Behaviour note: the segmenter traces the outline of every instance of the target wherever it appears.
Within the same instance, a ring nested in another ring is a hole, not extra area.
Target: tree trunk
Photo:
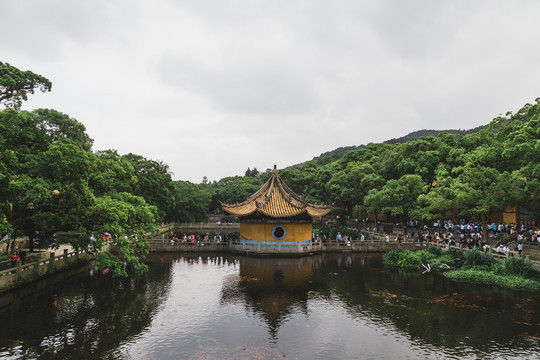
[[[374,214],[375,228],[377,233],[379,232],[378,223],[378,221],[377,212],[374,212]]]
[[[16,236],[17,232],[15,229],[13,232],[13,238],[10,245],[8,241],[8,246],[6,248],[6,254],[12,253],[14,251],[15,243],[17,235]]]
[[[487,224],[489,217],[487,216],[482,216],[481,220],[481,224],[483,237],[483,241],[484,243],[488,243],[489,238],[488,237],[488,231]]]

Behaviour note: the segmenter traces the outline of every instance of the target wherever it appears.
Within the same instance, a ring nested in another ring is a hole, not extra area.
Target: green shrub
[[[525,277],[529,277],[530,274],[533,267],[533,264],[531,260],[519,257],[509,257],[504,263],[505,272],[510,275],[519,275]]]
[[[425,264],[430,263],[435,257],[436,259],[436,255],[427,250],[422,250],[411,253],[411,256],[417,257],[421,262]]]
[[[421,267],[423,262],[422,261],[422,254],[418,254],[410,251],[406,251],[402,253],[404,256],[400,259],[399,264],[400,267],[405,270],[419,270]]]
[[[448,253],[438,257],[427,250],[422,250],[414,252],[412,251],[407,251],[391,250],[383,255],[383,262],[385,266],[394,267],[398,267],[404,270],[422,270],[422,264],[426,265],[430,264],[432,268],[439,268],[445,265],[453,266],[454,260],[452,255]]]
[[[486,266],[490,267],[494,263],[497,261],[494,258],[490,253],[486,253],[481,251],[477,249],[470,250],[472,251],[465,252],[464,257],[464,266],[468,268],[472,268],[476,266]]]
[[[398,250],[390,250],[383,255],[383,264],[386,266],[395,267],[399,266],[399,261],[401,260],[402,256],[402,252]]]
[[[428,251],[432,254],[436,255],[437,256],[442,256],[444,252],[444,251],[441,247],[433,246],[429,246],[427,250]]]
[[[449,266],[453,266],[454,264],[454,259],[452,255],[448,254],[444,254],[444,255],[434,258],[430,263],[432,267],[438,268],[442,267],[446,267],[445,265]]]
[[[497,275],[504,275],[506,272],[505,265],[497,262],[495,262],[489,267],[485,266],[482,268],[485,268],[485,271],[490,271]]]

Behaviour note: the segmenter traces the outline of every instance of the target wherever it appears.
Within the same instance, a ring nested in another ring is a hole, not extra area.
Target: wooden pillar
[[[64,263],[66,266],[68,263],[68,249],[64,249],[63,251]]]

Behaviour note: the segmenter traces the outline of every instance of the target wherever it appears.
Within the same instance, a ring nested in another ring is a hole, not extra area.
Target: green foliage
[[[191,183],[187,181],[174,181],[174,194],[176,206],[173,211],[169,213],[168,218],[179,222],[197,222],[206,220],[208,215],[208,211],[212,198],[211,192],[207,190],[206,185],[201,184],[201,185]]]
[[[262,180],[257,177],[243,177],[238,176],[234,177],[227,177],[212,185],[212,195],[211,208],[220,208],[220,203],[233,204],[245,201],[248,197],[257,191],[263,184]]]
[[[383,262],[385,266],[396,268],[400,268],[407,271],[416,271],[423,270],[422,263],[426,266],[429,264],[434,271],[442,267],[452,266],[454,262],[454,259],[452,255],[446,252],[435,254],[428,249],[429,250],[409,251],[390,250],[383,255]]]
[[[500,275],[487,271],[472,269],[467,269],[465,270],[455,270],[444,273],[444,276],[452,280],[483,284],[501,286],[517,290],[540,291],[540,282],[531,279],[527,279],[521,276],[513,275]]]
[[[405,251],[402,255],[400,260],[398,264],[401,269],[406,270],[420,270],[421,268],[423,263],[425,264],[424,258],[423,254],[418,254],[415,252]],[[426,252],[427,254],[431,255],[433,254],[430,254]]]
[[[440,247],[436,246],[429,246],[427,249],[428,252],[437,256],[442,256],[444,254],[444,250]]]
[[[383,255],[383,263],[385,266],[394,267],[398,267],[399,263],[402,258],[402,256],[403,252],[398,250],[390,250]]]
[[[164,214],[175,203],[171,190],[173,185],[166,165],[131,154],[121,158],[115,151],[106,151],[96,154],[91,151],[93,141],[86,133],[84,125],[62,113],[52,109],[39,109],[32,111],[20,111],[20,103],[36,88],[46,91],[50,90],[52,84],[46,79],[30,72],[23,72],[0,61],[0,103],[8,107],[0,112],[0,236],[11,234],[11,245],[19,235],[29,236],[31,250],[35,241],[44,248],[54,244],[70,243],[74,248],[92,252],[101,247],[100,235],[106,232],[120,236],[113,254],[102,255],[104,264],[114,264],[119,276],[123,275],[121,264],[125,264],[136,273],[144,271],[146,265],[139,263],[139,257],[144,255],[148,245],[140,241],[124,241],[124,234],[141,234],[152,231],[155,227],[156,217]],[[90,242],[90,234],[95,234],[98,242]]]
[[[313,228],[313,233],[320,236],[326,235],[328,240],[335,240],[338,232],[343,236],[347,235],[348,236],[352,237],[352,239],[360,239],[362,232],[358,230],[353,229],[343,226],[316,226],[316,224]]]
[[[491,264],[491,266],[481,266],[473,267],[473,269],[478,270],[490,271],[495,274],[498,275],[503,275],[507,272],[506,271],[504,264],[497,262]]]
[[[464,266],[469,268],[481,266],[489,267],[496,262],[493,256],[489,253],[484,252],[478,249],[473,249],[473,250],[465,252],[464,257]]]
[[[533,263],[530,259],[526,259],[521,257],[510,257],[505,260],[504,265],[505,273],[509,275],[518,275],[524,277],[528,277],[532,272],[533,267]]]
[[[175,208],[175,204],[174,185],[170,174],[168,170],[168,165],[160,161],[150,160],[138,155],[130,153],[122,157],[130,162],[134,170],[134,174],[136,181],[132,186],[131,193],[138,196],[143,197],[148,204],[153,205],[157,208],[156,220],[161,221],[167,219],[167,214],[173,213]]]
[[[114,277],[128,277],[128,270],[137,276],[139,276],[148,271],[148,266],[140,261],[148,254],[148,243],[137,236],[124,236],[119,238],[114,242],[110,252],[101,252],[96,255],[96,258],[98,262],[97,269],[102,271],[106,269],[110,270]]]
[[[450,267],[454,265],[454,257],[450,254],[449,253],[436,257],[430,261],[430,265],[431,263],[432,268],[446,268]]]
[[[0,62],[0,103],[8,107],[20,108],[22,102],[27,100],[27,94],[33,94],[36,88],[43,92],[50,91],[52,86],[51,82],[47,79],[30,71],[23,71],[7,63]]]

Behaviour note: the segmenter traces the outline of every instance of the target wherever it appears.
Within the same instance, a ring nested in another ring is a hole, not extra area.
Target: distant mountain
[[[465,135],[477,132],[484,129],[488,129],[489,125],[484,125],[472,129],[466,130],[433,130],[425,129],[412,132],[404,136],[398,138],[394,138],[383,142],[389,144],[404,143],[409,141],[413,141],[423,137],[430,136],[436,136],[441,133],[449,133],[454,134]],[[317,160],[328,157],[332,158],[336,160],[340,158],[350,151],[361,149],[366,147],[368,145],[360,145],[356,146],[352,146],[340,147],[334,150],[323,153],[318,156],[313,158],[313,160]]]

